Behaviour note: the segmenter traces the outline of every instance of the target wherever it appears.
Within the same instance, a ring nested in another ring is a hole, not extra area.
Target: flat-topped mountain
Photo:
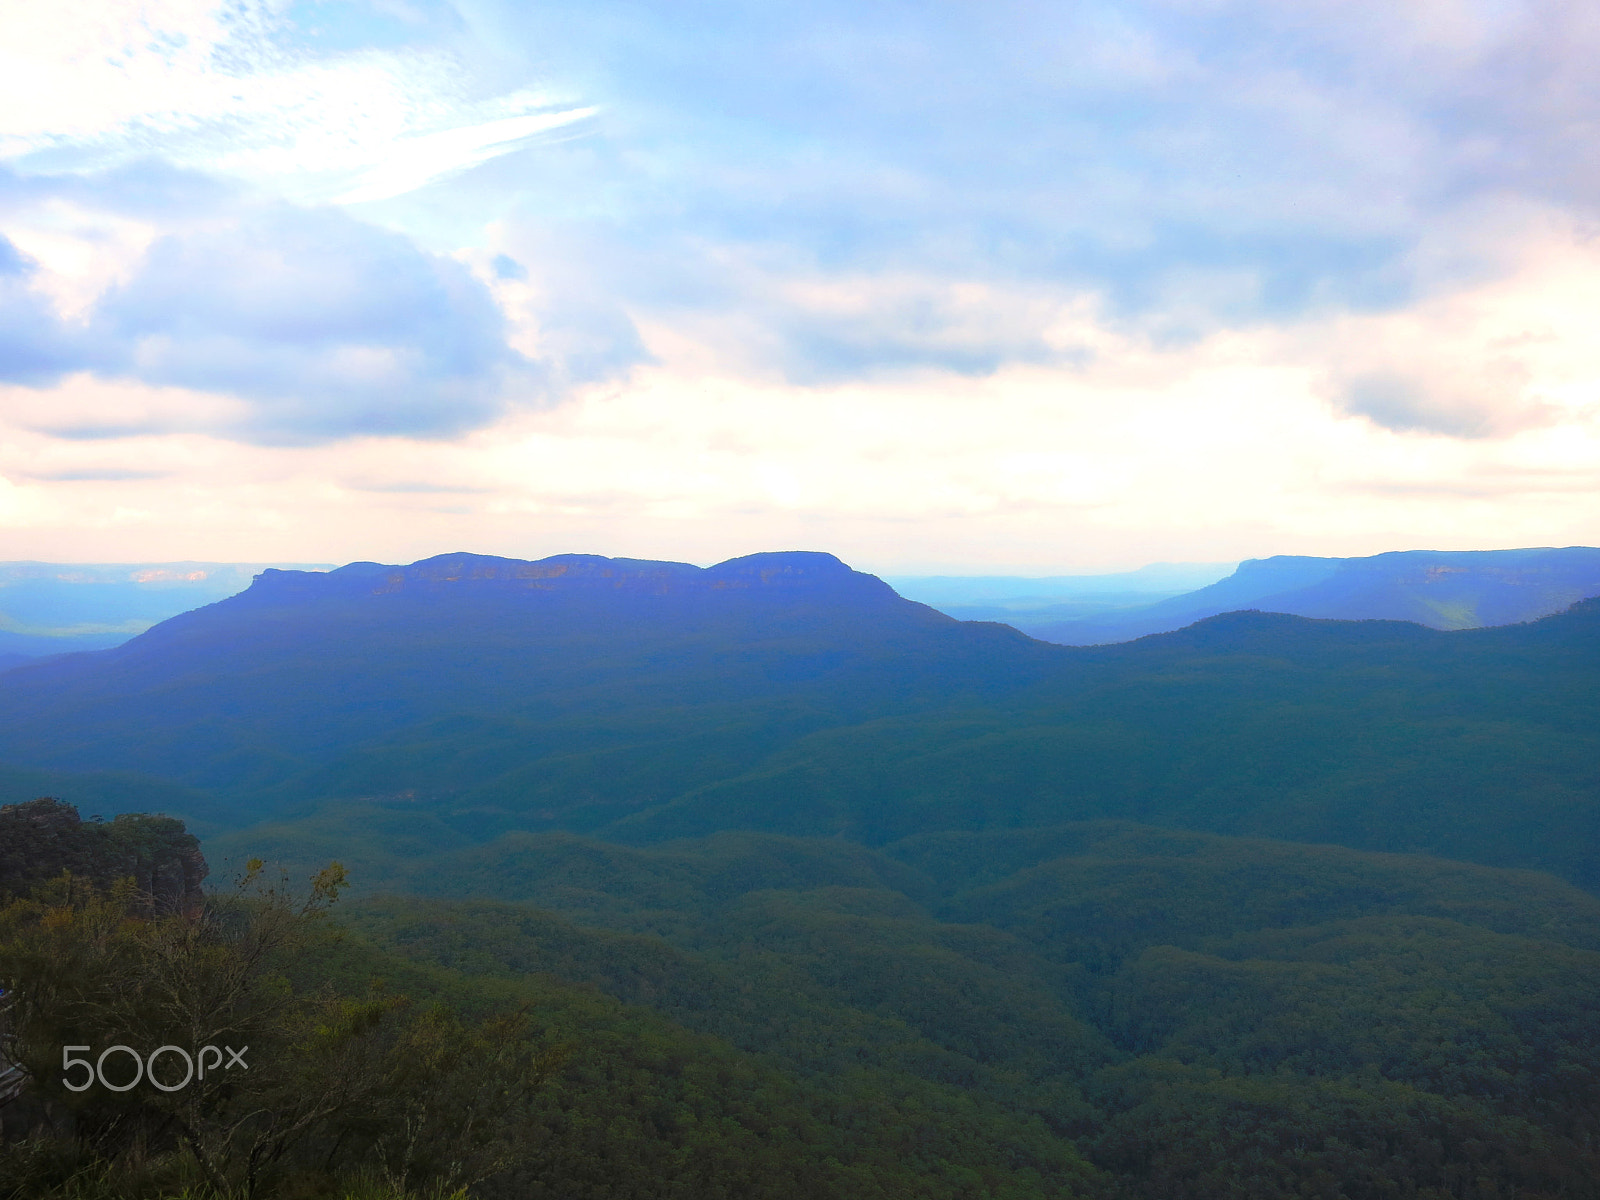
[[[1600,991],[1600,598],[1531,623],[1444,632],[1416,623],[1232,611],[1128,644],[1072,648],[1033,641],[1005,625],[954,621],[823,554],[762,554],[709,567],[569,555],[534,562],[456,554],[399,567],[359,562],[333,572],[265,571],[246,592],[168,621],[117,649],[42,662],[0,675],[0,796],[28,784],[72,802],[85,778],[102,794],[160,791],[210,805],[212,862],[262,857],[298,872],[339,859],[368,896],[344,912],[344,938],[308,944],[282,974],[291,987],[385,980],[384,993],[493,1012],[514,1004],[539,1015],[539,1037],[573,1047],[572,1067],[522,1117],[499,1090],[439,1093],[491,1096],[491,1121],[538,1134],[535,1161],[503,1194],[702,1195],[707,1183],[766,1197],[1034,1195],[1047,1198],[1302,1197],[1338,1180],[1348,1195],[1386,1195],[1395,1179],[1436,1195],[1591,1196],[1599,1077],[1594,998]],[[82,821],[63,803],[0,807],[0,895],[67,867],[95,878],[135,875],[154,901],[187,895],[205,865],[175,820]],[[1243,572],[1329,583],[1316,561]]]
[[[737,591],[764,600],[788,601],[802,596],[886,603],[899,597],[878,578],[854,571],[832,555],[814,551],[752,554],[705,568],[678,562],[613,558],[582,554],[565,554],[532,561],[466,553],[443,554],[402,567],[360,561],[326,572],[268,569],[258,575],[245,595],[257,603],[293,595],[303,599],[336,596],[378,596],[399,593],[430,594],[495,591],[513,591],[552,597],[582,595],[587,603],[604,594],[663,597]]]
[[[1063,653],[1002,626],[965,624],[897,596],[888,586],[824,553],[753,554],[710,567],[568,554],[535,562],[466,554],[443,555],[403,567],[358,562],[331,572],[265,571],[238,596],[172,618],[117,648],[24,666],[8,672],[0,699],[0,761],[33,767],[135,771],[227,791],[269,787],[355,745],[444,718],[519,727],[518,741],[550,751],[603,745],[619,736],[595,723],[644,720],[661,735],[775,720],[787,730],[928,706],[1016,687]]]
[[[1600,548],[1569,547],[1478,551],[1401,551],[1360,558],[1273,557],[1241,563],[1233,575],[1205,587],[1134,609],[1068,620],[1044,611],[1017,614],[1010,622],[1035,638],[1070,645],[1106,644],[1171,631],[1223,612],[1252,609],[1325,619],[1410,621],[1436,629],[1466,629],[1530,621],[1563,610],[1579,600],[1600,595]]]

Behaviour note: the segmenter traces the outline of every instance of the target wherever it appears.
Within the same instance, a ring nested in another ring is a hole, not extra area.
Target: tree
[[[400,1191],[415,1183],[472,1184],[507,1165],[514,1146],[518,1105],[553,1068],[558,1056],[530,1044],[525,1013],[504,1014],[474,1026],[444,1008],[420,1008],[376,985],[360,995],[342,994],[296,967],[308,953],[338,943],[324,916],[346,883],[342,866],[331,864],[299,895],[281,878],[271,882],[256,860],[229,894],[211,896],[196,912],[153,913],[130,880],[105,891],[69,874],[0,910],[0,981],[7,1003],[0,1053],[27,1078],[19,1098],[37,1146],[53,1144],[72,1165],[115,1173],[156,1162],[195,1174],[214,1193],[270,1194],[289,1174],[366,1168],[380,1172]]]

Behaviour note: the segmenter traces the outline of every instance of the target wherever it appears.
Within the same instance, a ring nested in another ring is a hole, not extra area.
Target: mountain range
[[[1140,602],[1128,596],[1120,606],[1084,613],[1081,602],[1002,610],[953,606],[944,610],[962,618],[1005,620],[1037,639],[1072,645],[1105,644],[1171,631],[1223,612],[1251,609],[1326,619],[1411,621],[1434,629],[1464,629],[1524,622],[1561,611],[1577,601],[1600,594],[1600,548],[1572,547],[1481,551],[1401,551],[1360,558],[1273,557],[1242,562],[1232,575],[1196,590]]]
[[[490,840],[508,831],[558,829],[641,843],[739,828],[882,843],[914,834],[1110,818],[1539,867],[1588,886],[1600,881],[1600,830],[1569,815],[1593,803],[1600,737],[1585,716],[1600,698],[1600,601],[1528,624],[1452,632],[1389,621],[1343,622],[1250,612],[1213,616],[1179,632],[1096,649],[1046,645],[1001,624],[955,621],[822,554],[754,555],[711,567],[570,555],[532,562],[455,553],[403,567],[356,563],[332,572],[265,571],[245,593],[169,620],[118,648],[14,667],[0,696],[0,796],[17,797],[51,779],[64,797],[99,806],[111,779],[146,804],[169,788],[170,807],[217,834],[300,814],[280,848],[314,858],[318,839],[389,827],[426,852]]]
[[[897,593],[962,620],[1005,622],[1041,640],[1067,644],[1106,644],[1169,631],[1222,612],[1249,608],[1327,618],[1409,620],[1443,630],[1530,621],[1600,592],[1600,549],[1571,547],[1477,552],[1410,551],[1350,559],[1280,556],[1238,564],[1159,563],[1117,574],[1043,577],[979,576],[885,576]],[[241,592],[262,569],[329,570],[327,566],[234,563],[68,564],[0,562],[0,671],[45,655],[113,647],[166,618]]]

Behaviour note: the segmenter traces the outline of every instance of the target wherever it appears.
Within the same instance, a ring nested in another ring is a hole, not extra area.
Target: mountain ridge
[[[337,572],[269,574],[248,592],[169,621],[121,647],[12,670],[0,695],[0,758],[14,773],[85,772],[138,774],[210,796],[206,828],[239,828],[300,813],[287,835],[311,855],[319,839],[363,843],[384,829],[420,854],[517,830],[561,829],[640,845],[740,828],[879,844],[924,832],[1116,819],[1544,868],[1600,888],[1600,837],[1579,815],[1593,806],[1600,739],[1585,716],[1599,700],[1600,605],[1592,601],[1532,624],[1449,632],[1397,621],[1330,621],[1250,611],[1217,615],[1177,632],[1099,648],[1047,645],[1002,624],[957,622],[826,555],[771,554],[704,568],[579,557],[537,562],[448,554],[403,568],[361,563]]]

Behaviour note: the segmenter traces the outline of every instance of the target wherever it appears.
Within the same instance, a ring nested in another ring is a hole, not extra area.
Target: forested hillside
[[[1600,1195],[1593,1137],[1600,1109],[1600,901],[1546,876],[1413,858],[1089,822],[1042,831],[921,836],[874,851],[840,842],[733,833],[654,849],[623,848],[560,834],[510,837],[495,848],[464,851],[408,882],[440,898],[368,900],[348,915],[357,930],[415,961],[439,963],[476,980],[547,977],[590,986],[804,1079],[836,1114],[873,1108],[917,1140],[921,1156],[978,1172],[995,1194],[1051,1195],[1074,1147],[1099,1171],[1106,1194],[1146,1197],[1301,1196],[1325,1187],[1340,1195]],[[956,1146],[1003,1142],[1038,1178],[1000,1177]]]
[[[124,813],[109,822],[83,821],[75,808],[48,797],[21,804],[0,805],[0,900],[22,896],[66,872],[102,889],[121,879],[131,879],[156,910],[173,910],[200,901],[202,884],[209,871],[196,838],[177,819]]]

